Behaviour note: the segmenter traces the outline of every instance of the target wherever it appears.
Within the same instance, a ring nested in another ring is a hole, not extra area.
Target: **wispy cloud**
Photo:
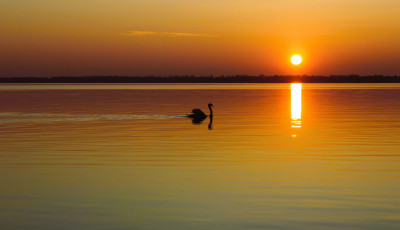
[[[217,37],[214,35],[210,34],[192,33],[174,32],[164,32],[146,31],[128,31],[122,34],[125,36],[160,36],[179,37]]]
[[[174,37],[215,37],[215,35],[207,34],[190,33],[173,33],[169,32],[167,33],[166,34],[166,35]]]
[[[122,35],[129,36],[140,36],[153,35],[157,35],[157,32],[149,31],[128,31],[126,32]]]

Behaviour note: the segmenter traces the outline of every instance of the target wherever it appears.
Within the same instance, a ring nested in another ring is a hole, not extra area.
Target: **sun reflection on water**
[[[301,128],[301,120],[302,100],[302,84],[300,83],[292,83],[291,86],[291,118],[292,128]]]

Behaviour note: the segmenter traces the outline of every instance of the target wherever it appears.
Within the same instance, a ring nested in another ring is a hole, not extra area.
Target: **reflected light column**
[[[291,86],[291,118],[292,128],[301,128],[301,121],[302,101],[302,84],[300,83],[292,83]],[[293,135],[294,137],[297,135]]]

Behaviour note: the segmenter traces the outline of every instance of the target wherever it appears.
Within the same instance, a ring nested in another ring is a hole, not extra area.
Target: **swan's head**
[[[212,107],[214,105],[210,103],[209,102],[208,107]]]

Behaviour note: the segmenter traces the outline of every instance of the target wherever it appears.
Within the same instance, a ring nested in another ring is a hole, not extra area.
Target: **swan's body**
[[[192,114],[187,115],[188,117],[199,120],[203,120],[208,117],[207,116],[201,109],[199,109],[197,108],[192,110]],[[210,104],[212,103],[208,104],[208,107],[210,111],[210,115],[208,116],[213,117],[213,112],[211,107],[214,105]]]
[[[204,119],[208,116],[200,109],[193,109],[192,112],[192,114],[189,114],[188,117],[193,118],[197,118],[201,119],[202,118]]]

